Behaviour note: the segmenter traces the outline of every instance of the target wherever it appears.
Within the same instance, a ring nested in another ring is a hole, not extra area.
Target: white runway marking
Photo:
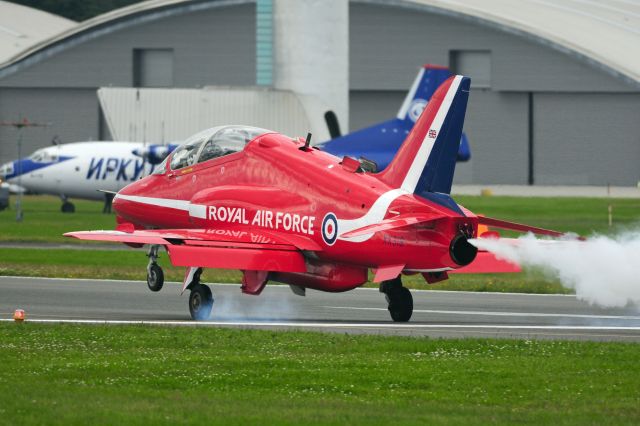
[[[464,311],[442,310],[424,310],[414,309],[413,312],[426,313],[447,314],[466,315],[495,316],[531,317],[555,317],[572,318],[595,319],[635,320],[640,320],[640,316],[601,315],[579,314],[545,313],[510,312],[478,311]],[[389,309],[385,308],[359,307],[331,306],[323,306],[323,308],[332,309],[355,310],[363,310],[386,311]]]
[[[450,324],[422,324],[400,323],[351,323],[342,322],[338,323],[298,322],[280,322],[206,321],[200,322],[192,321],[114,320],[64,319],[26,319],[24,323],[75,324],[120,325],[157,325],[180,326],[199,326],[272,327],[305,328],[361,328],[400,329],[466,329],[527,330],[579,330],[640,331],[640,327],[604,326],[572,326],[550,325],[504,325],[498,324],[492,325],[464,324],[460,325]],[[0,319],[0,322],[15,322],[14,319]]]

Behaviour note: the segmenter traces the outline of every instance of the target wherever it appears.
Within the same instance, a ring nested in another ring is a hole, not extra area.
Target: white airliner
[[[65,213],[75,212],[75,207],[68,199],[73,198],[105,201],[105,211],[109,211],[113,194],[128,184],[150,173],[155,165],[161,162],[177,145],[173,144],[165,145],[136,142],[98,142],[94,141],[55,145],[37,150],[28,157],[4,164],[0,168],[0,177],[8,183],[18,185],[32,192],[60,196],[63,203],[61,209]]]

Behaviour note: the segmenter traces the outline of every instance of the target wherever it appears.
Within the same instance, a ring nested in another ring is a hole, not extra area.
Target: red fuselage
[[[173,171],[168,162],[164,174],[153,174],[127,186],[116,197],[113,204],[120,222],[130,222],[137,228],[184,228],[248,232],[272,231],[284,235],[298,236],[312,241],[319,249],[304,252],[312,276],[316,270],[342,266],[366,273],[367,269],[401,265],[404,272],[436,272],[459,268],[472,260],[455,259],[456,241],[476,236],[478,218],[464,209],[466,216],[403,190],[390,187],[378,175],[357,170],[353,160],[345,161],[315,149],[305,149],[302,142],[276,133],[267,133],[248,143],[244,150]],[[415,215],[434,216],[436,220],[383,230],[351,238],[340,237],[346,232],[395,218]],[[308,281],[307,286],[331,290],[344,290],[361,284],[362,273],[341,283],[337,272],[332,287],[322,288],[323,284]],[[133,200],[137,197],[157,199],[156,205],[142,204]]]

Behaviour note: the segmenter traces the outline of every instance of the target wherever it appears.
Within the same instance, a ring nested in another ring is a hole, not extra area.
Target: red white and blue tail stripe
[[[459,75],[451,77],[439,87],[387,169],[381,173],[381,179],[393,187],[402,189],[408,192],[420,195],[431,193],[440,194],[450,194],[469,92],[470,82],[469,78]]]

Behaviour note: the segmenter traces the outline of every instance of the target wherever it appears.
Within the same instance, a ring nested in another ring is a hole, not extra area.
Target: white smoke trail
[[[228,320],[262,322],[269,322],[281,320],[288,320],[299,315],[300,303],[294,303],[303,301],[293,299],[296,298],[303,299],[288,293],[283,293],[281,289],[276,292],[272,292],[268,286],[260,296],[254,296],[241,294],[239,288],[234,288],[231,292],[229,288],[214,288],[214,303],[210,320]],[[225,289],[219,293],[215,291]]]
[[[515,239],[477,239],[470,242],[478,247],[494,253],[497,257],[524,265],[540,267],[547,273],[560,280],[565,287],[574,289],[578,298],[587,302],[605,307],[620,307],[630,304],[640,306],[640,231],[635,231],[611,238],[603,236],[594,236],[585,241],[573,240],[537,240],[532,234]]]

